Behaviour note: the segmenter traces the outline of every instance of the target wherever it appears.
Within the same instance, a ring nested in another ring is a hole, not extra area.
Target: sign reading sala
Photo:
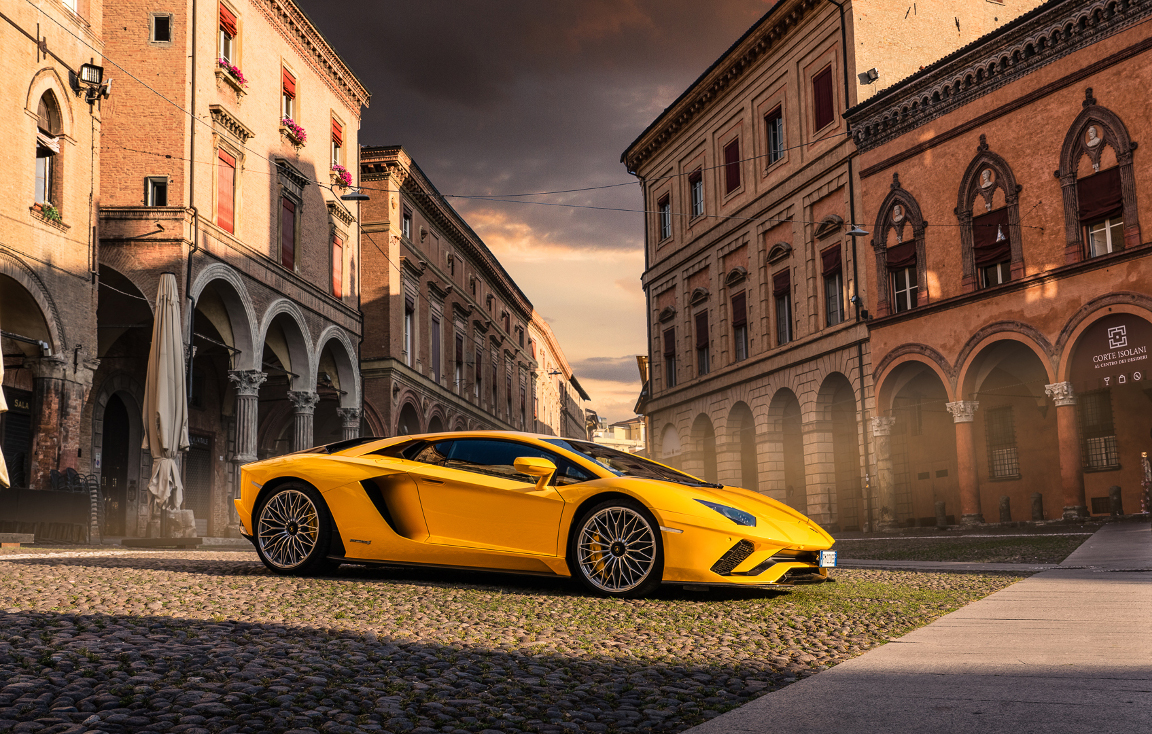
[[[1073,358],[1071,376],[1077,390],[1084,391],[1152,380],[1152,324],[1136,315],[1122,313],[1106,316],[1092,324],[1081,336]]]

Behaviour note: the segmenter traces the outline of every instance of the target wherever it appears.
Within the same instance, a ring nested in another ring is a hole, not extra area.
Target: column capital
[[[229,380],[233,382],[238,396],[257,396],[261,384],[265,382],[267,378],[267,374],[257,370],[231,370],[228,374]]]
[[[1071,382],[1060,382],[1044,386],[1045,394],[1051,398],[1057,407],[1069,406],[1073,406],[1077,404],[1077,397],[1075,393]]]
[[[896,417],[875,417],[871,421],[873,436],[878,437],[889,436],[896,422]]]
[[[958,401],[945,404],[947,409],[952,414],[955,423],[972,423],[976,412],[979,406],[979,401]]]
[[[338,408],[337,413],[341,420],[344,427],[359,427],[361,416],[361,408],[353,407],[348,408]]]
[[[308,391],[288,391],[286,395],[295,408],[297,414],[312,414],[319,400],[319,396],[316,392]]]

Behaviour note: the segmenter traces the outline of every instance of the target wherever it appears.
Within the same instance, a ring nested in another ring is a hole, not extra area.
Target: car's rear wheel
[[[569,539],[568,557],[571,571],[584,585],[595,593],[615,597],[640,597],[654,590],[661,583],[663,570],[663,550],[658,523],[648,510],[639,503],[628,499],[618,498],[604,501],[589,509],[577,522]]]
[[[332,565],[327,561],[332,534],[330,514],[319,492],[312,487],[300,482],[291,482],[278,487],[262,501],[255,514],[256,549],[263,563],[275,573],[286,575],[301,575],[329,571]]]

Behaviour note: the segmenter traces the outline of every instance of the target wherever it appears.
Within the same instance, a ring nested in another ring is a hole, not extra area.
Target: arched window
[[[1024,276],[1018,197],[1022,187],[1017,184],[1012,170],[1005,159],[990,150],[985,136],[981,135],[976,155],[968,167],[962,180],[955,212],[959,221],[961,236],[963,271],[962,290],[967,293],[980,288],[993,287]]]
[[[49,90],[42,95],[38,107],[37,130],[35,154],[35,203],[46,209],[52,206],[58,214],[61,202],[60,150],[61,118],[60,110],[54,94]]]
[[[1133,146],[1124,123],[1111,111],[1096,104],[1092,89],[1088,87],[1082,110],[1070,127],[1063,144],[1058,172],[1062,187],[1066,226],[1065,262],[1069,264],[1141,244],[1141,237],[1137,213],[1133,161]]]
[[[904,311],[929,302],[926,278],[926,258],[924,236],[926,225],[917,201],[911,194],[902,188],[897,174],[894,174],[890,192],[880,207],[874,232],[875,236],[872,243],[876,259],[878,289],[876,311],[881,316]]]

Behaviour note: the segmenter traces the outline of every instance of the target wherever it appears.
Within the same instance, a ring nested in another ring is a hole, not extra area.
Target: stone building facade
[[[380,436],[477,429],[534,430],[531,400],[537,364],[530,351],[529,328],[533,312],[531,303],[488,248],[401,147],[365,147],[360,150],[361,181],[371,200],[363,204],[362,306],[364,317],[364,340],[360,362],[364,381],[366,430]]]
[[[77,81],[83,63],[102,64],[104,9],[101,0],[6,3],[0,23],[0,45],[5,61],[5,83],[0,86],[0,111],[7,139],[0,152],[0,177],[7,193],[0,202],[0,340],[5,368],[3,389],[10,410],[0,415],[0,443],[14,488],[48,489],[52,472],[91,473],[92,459],[88,442],[90,431],[81,418],[97,365],[95,195],[100,186],[100,133],[106,100]]]
[[[641,181],[647,214],[645,289],[648,307],[650,376],[646,401],[652,457],[709,479],[764,492],[833,527],[854,528],[868,523],[871,438],[862,426],[873,410],[870,352],[862,308],[870,296],[861,274],[865,254],[848,231],[860,224],[854,149],[842,112],[881,87],[912,73],[924,58],[937,58],[1003,23],[1035,2],[977,3],[951,1],[921,3],[915,14],[871,3],[783,0],[777,3],[639,136],[622,155],[622,163]]]
[[[532,354],[538,366],[535,376],[533,407],[534,411],[535,433],[574,438],[587,438],[585,412],[581,402],[590,399],[574,374],[550,326],[538,312],[533,311],[529,327]]]
[[[104,110],[100,188],[97,333],[91,345],[100,360],[81,419],[86,453],[90,451],[106,494],[123,503],[112,525],[127,535],[143,534],[150,459],[140,448],[140,410],[157,283],[162,272],[176,273],[184,305],[183,329],[190,346],[190,450],[184,458],[185,506],[195,512],[200,533],[223,536],[234,526],[233,498],[240,464],[358,434],[361,394],[357,365],[360,336],[357,211],[341,200],[343,169],[356,176],[357,130],[369,92],[291,0],[229,0],[161,5],[130,0],[108,0],[104,43],[107,56],[132,74],[119,74]]]
[[[1152,221],[1152,169],[1141,142],[1152,130],[1147,94],[1140,82],[1152,69],[1152,3],[1053,0],[848,111],[859,153],[863,216],[873,232],[861,262],[876,317],[870,324],[877,400],[874,421],[879,502],[889,525],[933,521],[936,502],[944,502],[944,513],[966,522],[1069,518],[1110,512],[1109,488],[1118,487],[1125,512],[1140,511],[1140,454],[1152,445],[1152,360],[1152,251],[1140,223]]]

